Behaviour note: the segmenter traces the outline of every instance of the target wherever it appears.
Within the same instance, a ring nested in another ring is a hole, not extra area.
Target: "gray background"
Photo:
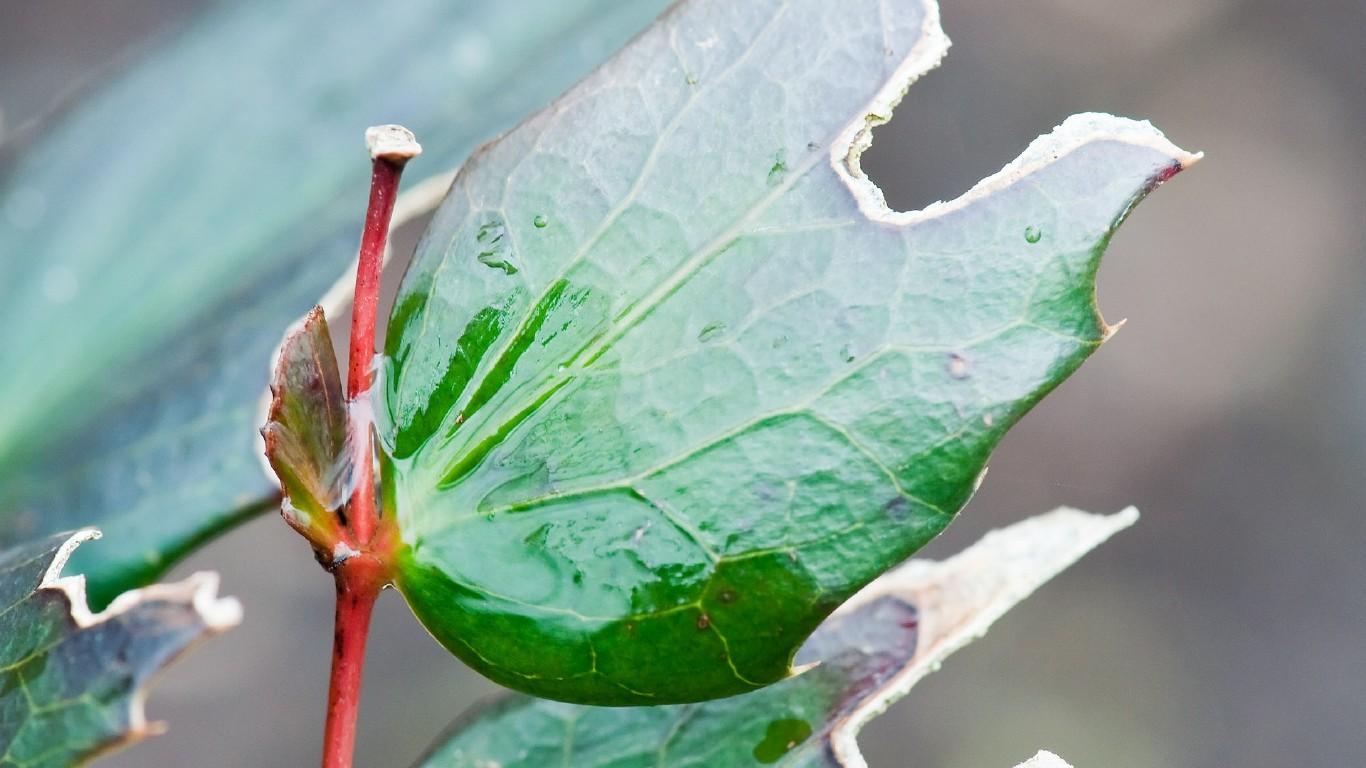
[[[863,739],[871,766],[1006,767],[1047,746],[1082,768],[1145,766],[1345,766],[1366,764],[1366,473],[1362,473],[1366,393],[1366,264],[1363,259],[1366,91],[1366,5],[1359,0],[1152,0],[944,0],[943,21],[955,44],[943,67],[915,86],[864,162],[895,208],[910,208],[959,194],[1073,111],[1098,110],[1151,119],[1180,145],[1208,152],[1206,160],[1143,204],[1114,242],[1101,273],[1101,299],[1108,318],[1132,320],[1110,344],[1011,433],[996,454],[983,490],[929,554],[943,557],[991,528],[1064,503],[1103,512],[1136,503],[1144,520],[1042,591],[872,725]],[[298,538],[269,515],[212,544],[177,570],[217,569],[248,610],[244,626],[198,651],[164,677],[149,703],[152,716],[174,721],[170,734],[104,761],[107,766],[296,766],[316,764],[331,631],[331,586]],[[8,0],[0,5],[0,107],[9,130],[44,113],[83,79],[106,72],[185,22],[196,4],[171,0]],[[495,689],[444,653],[391,594],[378,606],[361,721],[358,766],[405,766],[454,715]]]

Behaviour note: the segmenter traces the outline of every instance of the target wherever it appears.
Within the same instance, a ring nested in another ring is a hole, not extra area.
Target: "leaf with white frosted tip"
[[[829,618],[802,648],[798,661],[809,667],[801,674],[754,693],[698,704],[641,708],[601,708],[552,702],[519,695],[506,696],[461,718],[419,763],[417,768],[471,768],[488,765],[519,768],[561,763],[587,768],[778,765],[788,768],[865,768],[856,740],[858,731],[957,650],[983,634],[995,620],[1081,556],[1136,520],[1134,509],[1103,517],[1063,508],[988,534],[968,550],[942,562],[913,560],[876,581]],[[1059,768],[1055,756],[1041,752],[1026,768]]]
[[[959,198],[912,213],[893,213],[859,167],[859,154],[914,80],[939,62],[948,46],[931,0],[685,0],[566,96],[473,156],[457,176],[403,279],[388,328],[383,391],[375,405],[387,488],[402,546],[392,555],[396,585],[432,635],[477,670],[509,688],[575,703],[623,705],[682,703],[744,693],[787,678],[796,650],[832,609],[942,532],[970,497],[993,449],[1011,426],[1096,351],[1113,332],[1096,307],[1095,279],[1101,255],[1123,218],[1147,193],[1195,160],[1146,123],[1098,114],[1075,115]]]
[[[218,576],[199,572],[180,582],[154,585],[122,594],[98,615],[91,612],[86,601],[84,576],[60,574],[78,544],[100,536],[93,528],[54,536],[0,552],[0,768],[63,768],[78,765],[116,748],[162,731],[164,724],[147,722],[144,711],[145,689],[152,676],[200,640],[238,625],[242,609],[235,599],[217,597]]]

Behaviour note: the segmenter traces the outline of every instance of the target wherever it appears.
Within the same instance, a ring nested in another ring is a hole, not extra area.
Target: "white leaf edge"
[[[1149,122],[1093,112],[1072,115],[1049,133],[1034,139],[1022,153],[999,171],[981,180],[965,193],[949,201],[938,201],[916,211],[896,212],[887,206],[883,193],[861,168],[861,155],[873,144],[873,130],[889,121],[910,87],[923,75],[939,66],[952,43],[942,29],[938,0],[920,0],[924,13],[921,36],[881,89],[831,145],[830,160],[833,169],[854,196],[862,213],[872,221],[904,227],[960,209],[1016,183],[1024,177],[1056,161],[1066,154],[1096,141],[1117,141],[1153,149],[1169,156],[1184,170],[1200,160],[1204,154],[1187,152],[1174,144]]]
[[[79,629],[91,628],[129,611],[141,604],[149,602],[169,602],[188,605],[204,625],[205,631],[201,637],[180,652],[185,652],[198,642],[238,626],[244,617],[241,603],[235,598],[217,596],[220,578],[216,572],[196,572],[180,582],[156,584],[122,593],[102,611],[95,613],[90,610],[86,592],[86,580],[83,574],[61,575],[75,549],[83,543],[101,538],[101,532],[94,528],[85,528],[72,533],[55,552],[35,592],[46,590],[60,592],[67,603],[68,613]],[[148,722],[145,709],[148,686],[141,686],[129,698],[129,731],[117,746],[127,746],[146,737],[163,733],[167,725],[162,722]]]
[[[1072,768],[1068,763],[1055,754],[1045,750],[1041,750],[1032,758],[1016,767],[1017,768]]]
[[[991,532],[969,548],[945,561],[913,559],[869,584],[834,613],[841,616],[882,597],[891,596],[917,606],[919,631],[915,656],[896,675],[833,726],[830,737],[832,756],[842,768],[868,768],[856,742],[859,731],[870,721],[887,710],[925,676],[939,668],[945,658],[983,635],[998,618],[1099,544],[1138,521],[1138,511],[1131,507],[1110,515],[1097,515],[1069,508],[1061,508]],[[1067,766],[1055,755],[1043,751],[1017,768],[1056,768]]]

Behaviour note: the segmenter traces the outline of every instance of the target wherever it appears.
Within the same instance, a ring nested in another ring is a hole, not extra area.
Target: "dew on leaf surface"
[[[956,353],[950,353],[947,365],[947,369],[951,377],[955,379],[964,379],[968,377],[969,373],[969,365],[968,361],[963,355]]]
[[[774,160],[769,170],[767,177],[767,182],[769,186],[776,186],[783,180],[788,168],[786,160],[786,152],[780,149],[774,156]]]
[[[506,234],[506,229],[504,223],[501,219],[496,219],[480,225],[475,238],[481,250],[476,254],[479,262],[491,268],[499,269],[509,275],[517,274],[518,269],[511,261],[512,253]]]
[[[705,325],[698,334],[697,338],[701,342],[708,342],[716,338],[724,332],[726,328],[725,324],[719,321],[715,321]]]

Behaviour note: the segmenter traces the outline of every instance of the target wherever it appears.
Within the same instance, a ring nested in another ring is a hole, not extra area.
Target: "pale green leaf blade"
[[[98,536],[94,530],[55,535],[0,552],[0,768],[61,768],[84,763],[93,757],[156,732],[158,725],[147,723],[143,707],[150,678],[200,640],[239,624],[242,610],[233,599],[216,597],[217,575],[201,572],[179,583],[157,585],[126,593],[101,614],[92,614],[86,604],[83,576],[61,576],[71,552],[82,542]]]
[[[697,701],[754,689],[786,677],[799,644],[835,606],[939,533],[970,496],[993,447],[1009,427],[1089,356],[1111,332],[1096,310],[1094,276],[1104,247],[1123,217],[1147,192],[1195,160],[1147,124],[1103,115],[1076,115],[963,197],[913,213],[891,213],[858,166],[858,155],[914,78],[937,63],[947,47],[930,0],[747,2],[688,0],[554,105],[475,156],[461,171],[404,280],[389,330],[382,435],[391,462],[385,474],[401,537],[396,580],[418,617],[445,646],[497,682],[541,696],[585,703],[635,704]]]
[[[1136,519],[1133,509],[1103,517],[1064,509],[993,532],[961,554],[943,562],[913,561],[879,579],[819,628],[803,648],[799,660],[819,665],[762,691],[698,704],[658,707],[600,708],[546,701],[522,695],[507,696],[460,719],[415,768],[473,768],[490,765],[517,768],[562,764],[583,768],[678,768],[682,766],[781,766],[785,768],[864,768],[857,742],[858,731],[958,649],[981,636],[994,621],[1072,563]],[[1039,756],[1022,768],[1059,764]]]
[[[315,304],[354,259],[368,180],[361,131],[371,124],[400,121],[422,132],[426,153],[408,174],[412,182],[453,169],[473,147],[552,98],[647,23],[664,1],[536,0],[514,4],[425,1],[404,3],[247,0],[220,3],[180,37],[163,44],[23,150],[0,186],[0,363],[8,373],[0,383],[0,546],[60,530],[98,523],[110,536],[107,544],[76,556],[97,603],[153,578],[188,549],[246,516],[274,507],[276,488],[260,462],[261,395],[282,330]]]

